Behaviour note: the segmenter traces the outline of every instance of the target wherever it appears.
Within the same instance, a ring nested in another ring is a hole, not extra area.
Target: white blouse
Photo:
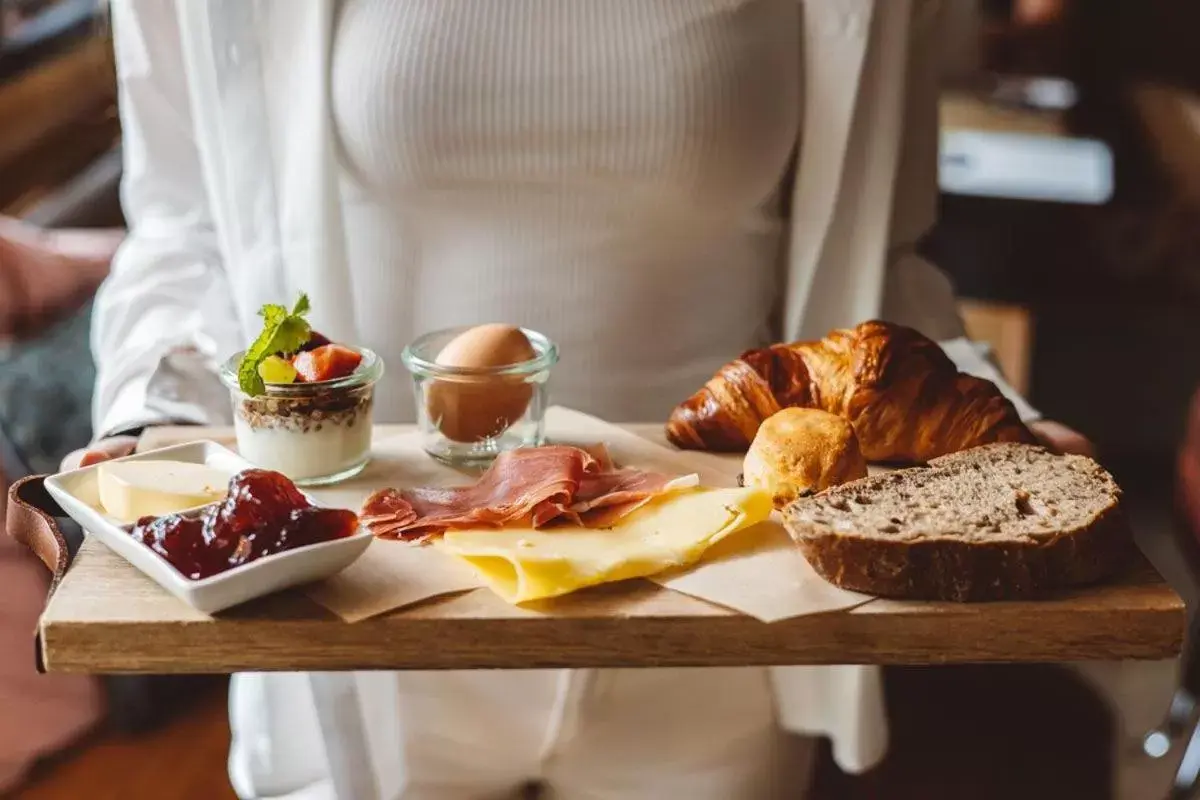
[[[963,336],[948,281],[911,248],[932,223],[936,206],[936,60],[941,6],[936,0],[209,0],[123,0],[112,4],[124,144],[124,205],[132,229],[95,304],[93,337],[98,373],[94,418],[98,434],[175,418],[216,425],[229,420],[228,395],[203,366],[185,370],[168,354],[185,345],[213,361],[235,351],[259,327],[258,308],[304,289],[314,297],[313,324],[333,337],[373,345],[393,367],[379,395],[381,419],[404,419],[413,413],[398,351],[415,334],[443,324],[505,318],[543,329],[565,348],[555,393],[563,401],[614,419],[658,420],[726,358],[760,339],[774,301],[785,299],[782,337],[805,338],[879,314],[941,339]],[[231,772],[244,797],[328,797],[323,755],[305,675],[243,674],[235,678]],[[788,667],[768,671],[782,728],[830,736],[842,767],[861,771],[882,756],[884,731],[878,670],[868,667]],[[444,715],[395,713],[400,700],[461,699],[465,731],[481,728],[472,695],[421,689],[421,674],[356,673],[381,786],[393,787],[401,741],[438,744],[418,722],[434,725]],[[719,677],[698,688],[688,671],[636,670],[636,701],[612,705],[662,721],[731,690]],[[592,694],[559,704],[552,685],[580,688],[546,673],[515,691],[512,674],[475,676],[492,700],[536,707],[568,723]],[[786,220],[772,203],[797,140],[802,142]],[[745,758],[722,758],[697,774],[705,779],[748,770]],[[733,729],[684,724],[706,746]],[[618,762],[605,750],[592,758],[602,768]],[[968,361],[988,367],[964,341]],[[777,255],[788,281],[773,277]]]
[[[344,209],[350,272],[365,264],[386,265],[387,287],[355,298],[360,310],[389,319],[389,341],[367,342],[397,367],[402,345],[420,333],[447,326],[502,320],[538,329],[559,343],[562,357],[550,384],[553,400],[616,420],[662,419],[731,356],[771,339],[769,321],[778,299],[784,228],[777,197],[799,134],[800,24],[797,0],[504,0],[344,0],[333,44],[332,103],[344,169]],[[386,419],[411,419],[412,399],[398,368],[382,397]]]

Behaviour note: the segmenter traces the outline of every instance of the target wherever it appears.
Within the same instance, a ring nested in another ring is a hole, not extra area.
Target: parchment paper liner
[[[737,533],[712,548],[699,565],[676,573],[666,573],[650,578],[655,584],[769,622],[793,617],[853,608],[874,598],[833,587],[815,574],[777,521],[769,521]],[[489,591],[466,565],[431,548],[413,547],[390,541],[375,541],[359,560],[336,576],[307,590],[310,597],[347,621],[357,621],[435,597],[471,590]],[[735,486],[741,457],[676,451],[597,418],[557,406],[546,412],[547,435],[553,442],[575,444],[607,443],[616,463],[674,474],[699,473],[703,486]],[[358,510],[368,494],[383,486],[447,485],[468,482],[471,478],[433,460],[422,451],[418,433],[400,435],[375,443],[373,461],[359,477],[340,485],[311,491],[324,503]],[[552,613],[553,601],[538,605]]]

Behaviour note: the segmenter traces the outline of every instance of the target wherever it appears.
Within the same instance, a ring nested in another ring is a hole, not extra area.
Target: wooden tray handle
[[[69,559],[69,548],[55,518],[64,516],[64,512],[45,488],[46,475],[35,475],[18,480],[9,488],[6,528],[8,533],[16,542],[29,548],[46,566],[52,574],[48,597],[53,595],[67,570]]]

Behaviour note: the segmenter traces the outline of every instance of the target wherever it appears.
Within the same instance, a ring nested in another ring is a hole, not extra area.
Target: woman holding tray
[[[946,341],[964,336],[947,278],[915,253],[915,242],[933,223],[937,190],[937,3],[909,0],[310,0],[113,0],[125,146],[125,204],[131,231],[97,300],[93,342],[99,369],[95,410],[97,457],[125,452],[138,429],[163,422],[226,423],[229,395],[216,383],[211,363],[240,348],[257,328],[256,309],[304,290],[313,298],[313,326],[334,339],[368,346],[396,365],[403,345],[427,330],[498,320],[534,327],[558,342],[563,355],[554,378],[554,401],[616,421],[660,421],[733,354],[769,341],[800,339],[880,314]],[[885,732],[878,672],[870,668],[561,671],[365,674],[358,677],[381,796],[407,799],[505,797],[534,780],[560,798],[793,798],[804,784],[803,758],[782,758],[780,730],[832,736],[838,762],[857,772],[881,757]],[[329,778],[306,676],[245,674],[233,681],[231,777],[241,797],[329,797]],[[396,368],[376,393],[378,421],[407,422],[413,415],[411,392]],[[973,348],[955,348],[966,369],[983,368]],[[1043,430],[1079,447],[1079,437],[1047,424]]]

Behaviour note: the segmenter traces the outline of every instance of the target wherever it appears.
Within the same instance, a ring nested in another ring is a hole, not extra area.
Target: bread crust
[[[1054,590],[1100,582],[1129,564],[1134,551],[1124,512],[1114,504],[1087,527],[1061,533],[1047,543],[1027,541],[970,541],[951,537],[910,541],[870,538],[854,533],[836,533],[801,523],[787,524],[806,559],[820,576],[838,587],[882,597],[963,602],[1036,599]]]
[[[1055,590],[1099,582],[1125,569],[1137,552],[1122,505],[1120,490],[1105,471],[1091,462],[1107,485],[1101,489],[1107,495],[1087,522],[1035,535],[999,536],[992,538],[947,533],[904,537],[882,536],[865,528],[836,531],[831,524],[809,520],[795,505],[784,511],[785,523],[807,561],[821,577],[839,587],[882,597],[963,602],[1035,599]],[[841,495],[887,491],[897,474],[868,477],[831,490]],[[967,452],[934,461],[929,468],[972,456]],[[1028,447],[1028,451],[1049,454],[1041,447]],[[976,452],[1014,446],[994,445]]]

